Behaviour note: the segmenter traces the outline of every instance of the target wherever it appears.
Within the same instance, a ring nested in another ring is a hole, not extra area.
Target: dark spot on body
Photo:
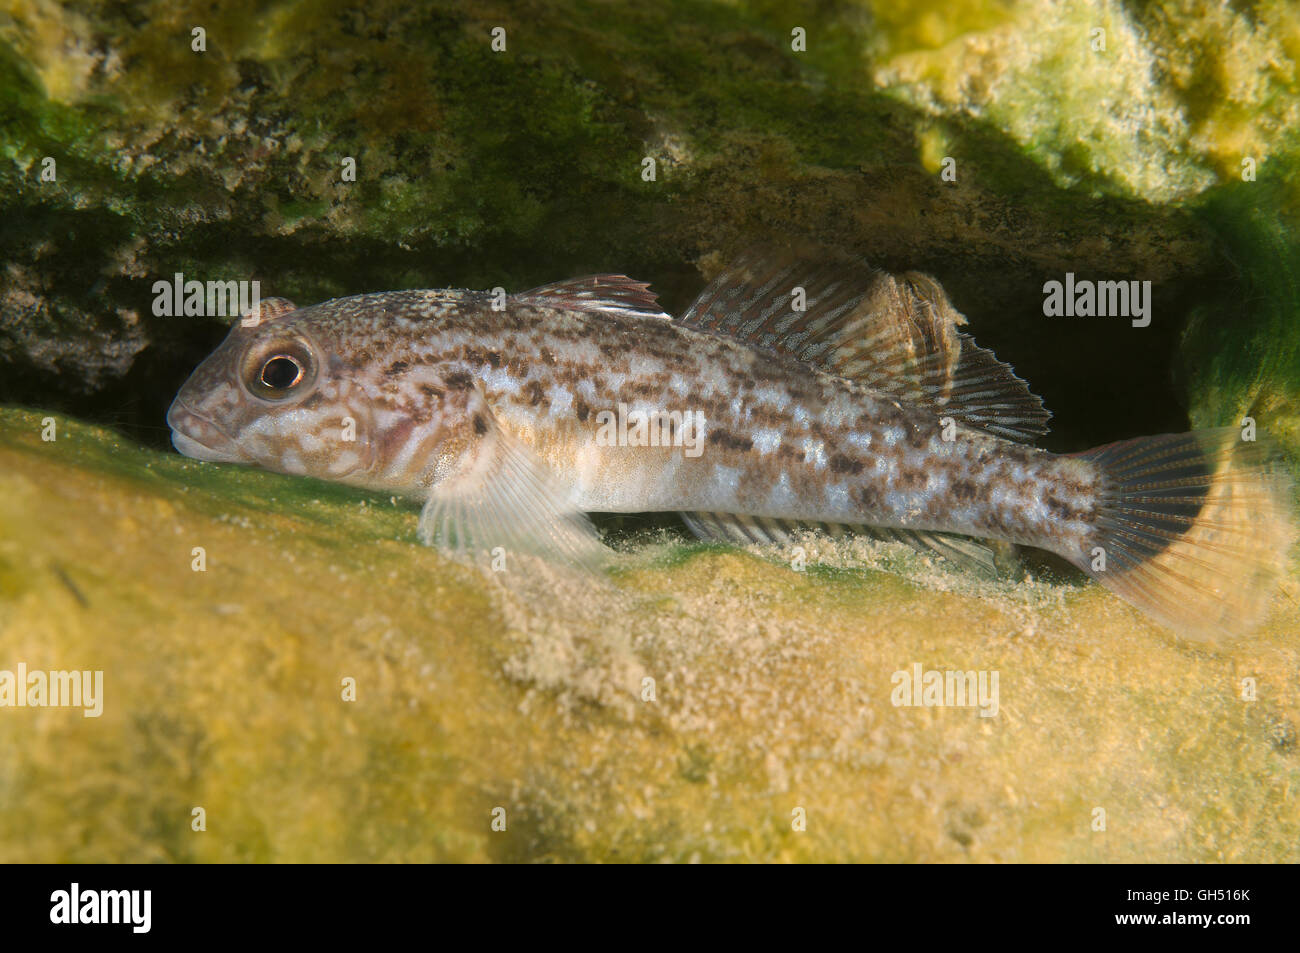
[[[924,489],[927,483],[927,477],[924,472],[917,470],[905,470],[900,471],[897,480],[898,488],[905,491],[916,491]]]
[[[865,465],[860,461],[854,460],[843,454],[834,454],[829,461],[829,466],[834,473],[858,475],[865,469]]]
[[[855,488],[852,492],[864,513],[877,514],[884,512],[883,497],[879,489],[875,486],[869,484]]]
[[[630,402],[641,399],[653,402],[663,393],[663,386],[653,381],[631,380],[624,383],[618,394],[620,399]]]
[[[590,406],[579,396],[575,402],[575,411],[580,422],[586,422],[591,412]]]
[[[749,380],[759,383],[768,383],[788,385],[792,376],[786,368],[778,366],[771,366],[768,362],[756,361],[752,367],[748,369]]]
[[[976,484],[969,480],[957,480],[952,482],[951,487],[954,500],[960,502],[970,502],[975,500],[979,492]]]
[[[1055,521],[1068,522],[1092,519],[1090,514],[1086,516],[1082,511],[1063,500],[1054,493],[1049,493],[1045,501],[1045,506]]]
[[[536,406],[542,403],[545,398],[545,391],[540,382],[536,381],[531,381],[525,386],[524,391],[531,406]]]
[[[473,427],[476,434],[481,436],[487,433],[488,429],[488,424],[482,415],[476,414],[473,418]]]
[[[753,442],[748,438],[738,437],[726,430],[712,430],[709,434],[708,443],[718,445],[726,449],[747,452],[753,448]]]
[[[445,393],[442,389],[432,385],[426,384],[420,384],[420,391],[428,398],[432,400],[438,400],[442,398]]]
[[[449,388],[459,390],[467,390],[473,388],[473,378],[467,372],[461,371],[456,371],[446,375],[445,382]]]
[[[403,372],[409,368],[409,363],[405,361],[394,361],[386,370],[386,376],[394,376]]]

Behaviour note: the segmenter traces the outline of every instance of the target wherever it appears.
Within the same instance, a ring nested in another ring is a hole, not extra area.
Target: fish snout
[[[206,462],[246,462],[244,455],[238,452],[233,442],[225,432],[212,422],[190,410],[179,397],[174,400],[167,413],[166,420],[172,431],[172,445],[183,455]]]

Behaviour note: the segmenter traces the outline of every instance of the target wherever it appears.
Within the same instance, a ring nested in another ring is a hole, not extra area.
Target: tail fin
[[[1098,465],[1103,475],[1089,554],[1071,556],[1076,565],[1118,595],[1184,636],[1195,638],[1242,634],[1262,622],[1279,578],[1285,572],[1294,535],[1290,512],[1291,482],[1280,462],[1259,443],[1242,441],[1240,430],[1226,428],[1182,434],[1145,437],[1106,445],[1077,455]]]

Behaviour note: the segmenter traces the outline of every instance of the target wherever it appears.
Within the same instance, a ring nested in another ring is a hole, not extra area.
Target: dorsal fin
[[[552,307],[595,312],[614,312],[636,316],[670,318],[659,306],[656,294],[649,290],[649,284],[620,274],[599,274],[548,284],[514,295],[515,300],[525,303]]]
[[[260,299],[257,309],[250,309],[241,316],[241,325],[247,327],[255,327],[275,320],[299,309],[295,303],[286,298],[273,296]]]
[[[789,256],[751,253],[705,288],[680,322],[697,329],[730,336],[793,358],[911,404],[924,406],[973,428],[1015,440],[1031,441],[1046,432],[1050,413],[1011,368],[956,328],[967,321],[952,305],[937,280],[914,271],[896,277],[858,262],[809,263]],[[802,289],[804,310],[794,310],[796,289]]]

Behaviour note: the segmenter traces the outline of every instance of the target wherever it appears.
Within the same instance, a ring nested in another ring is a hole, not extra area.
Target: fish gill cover
[[[815,242],[895,272],[934,275],[981,344],[1012,365],[1054,413],[1045,448],[1064,453],[1145,434],[1251,424],[1292,462],[1300,462],[1300,248],[1296,167],[1300,22],[1293,5],[1087,2],[525,4],[71,3],[6,1],[0,25],[0,672],[102,671],[102,714],[36,705],[0,710],[0,861],[562,860],[1297,861],[1298,596],[1293,561],[1263,628],[1248,639],[1208,646],[1183,641],[1064,565],[999,551],[996,578],[889,541],[813,535],[774,548],[692,543],[673,521],[601,520],[621,552],[609,585],[595,590],[557,570],[485,575],[418,543],[419,511],[390,494],[183,458],[169,449],[166,410],[184,381],[239,319],[239,310],[159,306],[158,281],[247,282],[304,306],[354,293],[430,287],[517,291],[580,275],[620,272],[651,283],[673,316],[753,243]],[[1045,312],[1047,285],[1136,281],[1150,316]],[[930,704],[931,674],[975,674],[970,705]]]

